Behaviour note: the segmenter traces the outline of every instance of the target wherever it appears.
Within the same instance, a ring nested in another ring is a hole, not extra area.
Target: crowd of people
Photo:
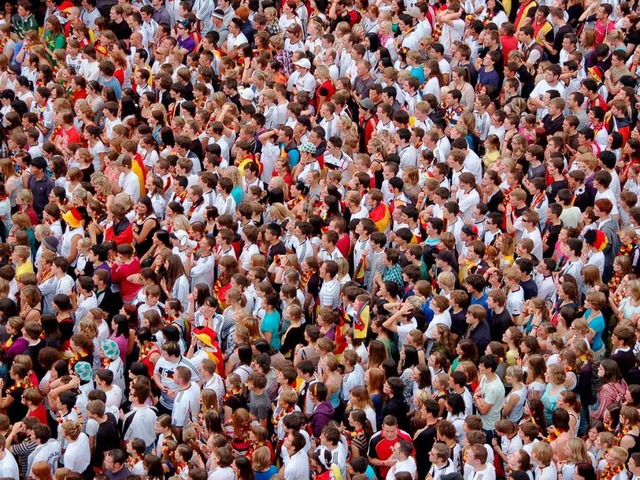
[[[637,4],[621,0],[308,0],[90,0],[30,2],[5,2],[0,26],[0,479],[63,480],[638,480],[640,472],[640,131],[639,123],[640,23]]]

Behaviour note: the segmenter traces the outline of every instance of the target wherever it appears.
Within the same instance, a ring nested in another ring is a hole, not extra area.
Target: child
[[[451,300],[451,293],[455,288],[455,284],[456,276],[451,272],[441,272],[437,278],[437,283],[440,290],[439,294],[450,300]]]

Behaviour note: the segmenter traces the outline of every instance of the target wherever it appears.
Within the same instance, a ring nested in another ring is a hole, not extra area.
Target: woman
[[[543,395],[547,388],[547,378],[546,380],[547,370],[546,363],[544,357],[537,353],[528,356],[526,363],[523,358],[523,365],[525,365],[527,374],[526,379],[528,394],[531,398],[535,398],[539,399]],[[524,341],[522,347],[527,348]],[[535,345],[537,346],[537,340]]]
[[[52,60],[54,56],[54,51],[57,49],[64,49],[66,44],[63,28],[59,20],[55,15],[49,16],[45,22],[45,30],[41,40],[49,59]]]
[[[148,196],[144,195],[140,199],[135,208],[137,215],[132,227],[134,240],[136,249],[136,253],[139,257],[143,257],[151,247],[153,242],[153,236],[159,225],[151,200]]]
[[[469,82],[470,81],[468,68],[462,67],[457,67],[452,72],[452,81],[449,86],[450,88],[454,88],[458,90],[462,93],[460,104],[468,108],[472,108],[474,104],[475,93],[473,87]]]
[[[383,418],[388,415],[393,415],[398,421],[398,427],[403,430],[407,431],[409,426],[407,414],[409,409],[404,396],[404,383],[400,378],[392,377],[393,378],[388,378],[384,385],[383,392],[387,398],[383,405],[382,413]]]
[[[53,307],[58,323],[58,327],[60,331],[61,335],[60,339],[61,343],[61,351],[69,350],[70,345],[70,340],[73,333],[74,322],[72,318],[73,310],[72,304],[68,296],[63,294],[56,294],[53,299]]]
[[[505,373],[505,381],[512,386],[511,390],[506,397],[502,410],[503,417],[518,424],[524,415],[524,406],[526,401],[527,387],[523,384],[524,373],[521,367],[517,366],[509,366]]]
[[[461,362],[466,361],[470,361],[474,363],[478,361],[478,352],[477,347],[473,341],[466,339],[459,342],[456,347],[456,352],[458,356],[454,359],[451,366],[450,373],[456,371],[457,367]]]
[[[557,408],[552,415],[552,425],[548,428],[549,434],[547,440],[553,448],[555,462],[561,462],[567,460],[565,448],[569,439],[574,436],[574,435],[570,428],[569,421],[570,417],[567,411],[561,408]]]
[[[443,84],[443,79],[438,62],[434,60],[428,60],[425,64],[424,68],[425,76],[428,79],[422,91],[423,96],[429,94],[435,95],[438,103],[441,103],[440,89]]]
[[[620,403],[624,398],[627,387],[627,385],[623,378],[618,365],[616,361],[609,359],[604,359],[600,364],[597,371],[598,376],[602,382],[602,386],[598,389],[597,396],[597,409],[592,412],[591,416],[591,420],[604,420],[604,416],[608,406],[615,403]]]
[[[346,411],[347,414],[352,411],[359,410],[363,411],[367,419],[371,424],[374,434],[377,430],[377,419],[376,412],[374,408],[372,400],[366,386],[357,386],[352,388],[349,394],[349,400],[347,404]]]
[[[152,245],[142,257],[140,261],[143,268],[150,267],[156,263],[156,261],[160,261],[162,252],[171,251],[172,246],[169,234],[164,230],[157,230],[152,237]],[[164,264],[164,257],[162,261]]]
[[[350,434],[351,438],[351,458],[363,456],[363,457],[367,456],[368,441],[374,433],[371,422],[369,421],[365,412],[359,409],[352,409],[348,415],[348,420],[349,424],[353,430]]]
[[[495,24],[499,29],[504,23],[510,21],[506,13],[502,4],[499,0],[488,0],[485,8],[481,15],[481,19],[485,24],[490,22]]]
[[[620,438],[620,446],[626,449],[630,455],[637,452],[640,452],[640,430],[639,426],[640,420],[640,413],[635,407],[626,405],[621,407],[620,416],[620,430],[618,434]]]
[[[182,305],[188,305],[189,303],[188,297],[189,293],[189,281],[184,269],[184,266],[180,256],[171,254],[165,262],[166,277],[162,278],[160,285],[167,298],[176,298],[180,301]]]
[[[330,354],[321,360],[322,374],[323,381],[327,389],[327,397],[333,408],[336,409],[340,406],[340,401],[343,382],[343,379],[339,369],[340,363],[334,355]]]
[[[114,341],[115,341],[119,348],[121,358],[124,363],[126,360],[126,355],[129,350],[129,344],[134,342],[134,337],[130,335],[128,320],[126,316],[121,314],[115,315],[114,316],[111,322],[111,328],[113,332],[109,338]]]
[[[385,379],[385,374],[380,368],[370,368],[365,373],[365,378],[364,378],[368,394],[376,414],[376,428],[378,431],[381,427],[383,418],[383,399]]]
[[[306,345],[304,338],[304,334],[305,326],[302,322],[302,309],[299,305],[294,304],[287,306],[284,317],[291,323],[282,336],[282,344],[280,350],[284,357],[289,359],[293,358],[294,351],[297,345]]]
[[[562,478],[579,478],[579,474],[577,470],[578,465],[586,463],[590,465],[592,461],[588,453],[586,444],[583,439],[574,437],[575,438],[569,438],[564,448],[565,460],[561,467],[560,471]],[[593,478],[595,479],[595,474]]]
[[[24,321],[26,323],[30,321],[39,321],[42,311],[42,295],[37,286],[30,285],[23,288],[20,293],[20,301],[21,307],[20,316]]]

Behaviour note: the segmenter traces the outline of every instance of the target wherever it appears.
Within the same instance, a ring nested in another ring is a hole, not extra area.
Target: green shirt
[[[24,38],[27,31],[31,30],[38,31],[38,25],[35,16],[31,14],[25,20],[20,16],[18,20],[15,25],[15,31],[20,38]]]

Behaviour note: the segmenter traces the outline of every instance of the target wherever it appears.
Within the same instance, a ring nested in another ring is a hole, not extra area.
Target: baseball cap
[[[253,101],[255,99],[255,95],[252,89],[250,88],[245,88],[239,92],[240,97],[245,100],[249,101]]]
[[[311,67],[310,61],[308,59],[304,58],[301,59],[293,63],[295,65],[303,68],[310,69]]]
[[[375,108],[375,103],[369,98],[364,98],[360,100],[360,106],[365,109],[367,110],[371,110]]]

